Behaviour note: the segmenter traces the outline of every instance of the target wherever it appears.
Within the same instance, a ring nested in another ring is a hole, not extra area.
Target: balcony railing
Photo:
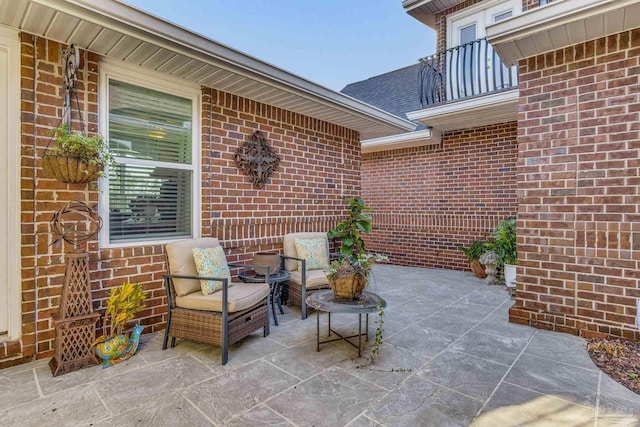
[[[420,101],[423,107],[514,88],[518,86],[517,66],[511,67],[506,67],[489,43],[483,38],[435,54],[421,59],[421,64],[418,79]]]

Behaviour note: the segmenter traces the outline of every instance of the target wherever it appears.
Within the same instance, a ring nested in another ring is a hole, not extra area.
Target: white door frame
[[[21,150],[20,125],[20,51],[19,34],[15,30],[0,26],[0,87],[0,184],[3,188],[0,192],[0,231],[6,240],[0,247],[0,315],[8,333],[4,338],[14,340],[20,338],[22,326],[21,315],[21,228],[20,213],[21,209],[20,190],[20,154]]]
[[[510,11],[513,17],[522,13],[522,0],[487,0],[447,16],[446,36],[448,49],[453,48],[460,45],[460,30],[474,24],[476,25],[476,40],[486,36],[486,26],[493,24],[495,16]],[[471,89],[477,93],[487,93],[500,88],[494,85],[493,78],[483,79],[472,78],[467,82],[460,81],[458,77],[451,81],[453,87],[446,86],[448,99],[455,99],[459,97],[459,86],[465,89]],[[471,58],[468,62],[474,70],[492,76],[495,71],[492,58],[494,54],[493,46],[486,43],[478,54],[481,60],[486,60],[486,64],[478,64]],[[447,64],[452,64],[449,73],[458,74],[458,70],[465,67],[455,55],[449,54],[452,56],[447,58]],[[503,71],[507,73],[512,73],[512,79],[517,79],[517,66]],[[462,90],[462,97],[467,96],[466,91]]]

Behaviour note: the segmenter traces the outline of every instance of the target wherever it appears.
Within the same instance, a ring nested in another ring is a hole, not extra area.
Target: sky
[[[401,0],[122,0],[129,4],[273,65],[339,92],[345,85],[416,63],[418,59],[435,52],[435,31],[406,14]]]

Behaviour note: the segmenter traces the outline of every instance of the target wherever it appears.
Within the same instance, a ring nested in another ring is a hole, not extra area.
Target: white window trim
[[[163,244],[188,238],[197,238],[201,236],[201,171],[202,167],[201,130],[200,122],[201,116],[201,90],[200,86],[175,78],[119,62],[106,58],[102,58],[99,67],[99,133],[106,137],[108,133],[108,112],[109,108],[108,89],[108,82],[110,78],[127,83],[182,97],[191,99],[193,107],[192,159],[194,170],[192,184],[192,236],[161,239],[137,240],[129,242],[109,242],[108,199],[108,178],[100,178],[99,183],[99,212],[104,221],[103,226],[99,234],[99,248],[115,248]],[[171,164],[171,168],[182,168],[181,165]],[[151,162],[155,165],[161,164],[163,162]],[[142,164],[145,160],[135,161]]]
[[[17,31],[0,26],[0,49],[7,50],[9,62],[8,71],[8,98],[6,102],[8,126],[6,130],[7,140],[7,156],[3,163],[8,179],[3,186],[7,191],[8,201],[7,214],[8,232],[7,239],[5,243],[8,266],[2,280],[7,282],[0,286],[6,286],[6,293],[2,292],[2,296],[6,295],[9,300],[2,302],[7,304],[8,316],[7,340],[18,340],[22,334],[22,291],[21,268],[21,207],[20,184],[20,125],[21,121],[20,116],[20,69],[21,65],[19,36]]]
[[[487,9],[504,4],[512,3],[514,12],[512,16],[516,16],[522,13],[522,0],[487,0],[453,13],[447,16],[446,29],[446,38],[447,48],[452,47],[452,32],[453,22],[476,15],[483,14],[482,25],[486,27],[484,20],[484,11]],[[478,21],[480,21],[479,16],[477,17]]]

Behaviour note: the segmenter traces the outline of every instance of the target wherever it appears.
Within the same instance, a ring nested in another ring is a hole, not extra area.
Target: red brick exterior
[[[342,196],[357,196],[360,191],[360,149],[358,132],[208,88],[202,88],[202,235],[220,238],[230,261],[248,261],[256,251],[281,249],[283,235],[289,232],[327,230],[346,213]],[[47,178],[43,175],[41,156],[49,141],[48,129],[59,124],[62,111],[60,44],[22,33],[22,169],[21,173],[22,209],[22,249],[23,323],[21,340],[0,345],[0,368],[36,357],[51,357],[53,353],[54,329],[50,316],[58,309],[64,274],[64,253],[73,250],[68,244],[52,244],[54,238],[50,231],[49,222],[54,212],[71,200],[81,200],[93,205],[97,203],[99,191],[89,185],[69,185]],[[138,317],[148,333],[164,328],[166,312],[166,298],[161,279],[165,271],[163,245],[100,249],[96,239],[86,245],[90,253],[90,272],[94,309],[102,311],[109,289],[126,281],[141,283],[148,294],[147,307]],[[280,166],[262,190],[254,189],[246,176],[240,174],[233,159],[234,152],[256,129],[264,132],[270,145],[281,156]],[[97,130],[99,57],[82,51],[83,62],[78,81],[80,103],[90,132]]]
[[[364,200],[373,208],[374,230],[368,241],[368,250],[387,255],[394,263],[404,265],[466,269],[468,264],[463,253],[457,249],[474,239],[487,237],[500,219],[516,215],[516,161],[517,157],[516,122],[444,133],[440,145],[364,154],[362,168],[363,183],[362,192]]]
[[[640,337],[635,325],[636,305],[639,297],[640,243],[640,28],[520,61],[520,105],[518,125],[519,154],[518,167],[518,241],[519,261],[517,281],[517,300],[510,312],[510,321],[587,336],[606,334],[634,338]]]

